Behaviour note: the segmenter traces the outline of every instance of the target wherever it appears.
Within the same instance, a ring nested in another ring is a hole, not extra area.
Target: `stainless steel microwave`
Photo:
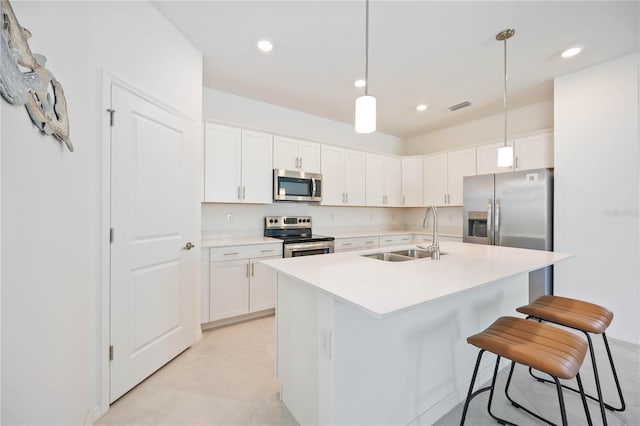
[[[321,174],[279,169],[274,169],[273,178],[273,201],[280,201],[317,202],[322,201],[322,176]]]

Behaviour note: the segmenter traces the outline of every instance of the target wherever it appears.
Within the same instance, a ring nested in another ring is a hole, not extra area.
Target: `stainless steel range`
[[[283,257],[295,257],[321,254],[334,253],[334,237],[316,235],[312,234],[312,220],[310,216],[266,216],[265,221],[264,236],[276,238],[283,240]]]

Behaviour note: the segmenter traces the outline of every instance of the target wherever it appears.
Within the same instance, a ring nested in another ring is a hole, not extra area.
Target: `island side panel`
[[[300,424],[318,424],[318,354],[319,350],[318,313],[318,298],[316,290],[312,287],[279,272],[277,281],[276,336],[276,367],[279,381],[281,385],[281,400]]]
[[[489,284],[383,318],[377,318],[347,303],[335,301],[335,311],[333,337],[333,359],[334,375],[329,379],[334,381],[333,404],[333,424],[431,424],[463,400],[466,394],[477,354],[477,349],[466,343],[466,337],[481,331],[502,315],[514,315],[516,307],[526,303],[528,298],[528,274],[521,275]],[[494,359],[485,356],[479,383],[489,378]],[[329,380],[320,374],[319,378],[321,389],[323,380]],[[318,410],[326,410],[322,403]]]

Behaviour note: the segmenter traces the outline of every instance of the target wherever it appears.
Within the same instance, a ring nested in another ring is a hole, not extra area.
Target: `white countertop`
[[[311,285],[330,295],[359,307],[378,317],[384,316],[463,291],[499,280],[542,268],[574,256],[569,254],[455,242],[441,242],[441,251],[448,252],[437,261],[428,258],[397,262],[387,262],[360,256],[364,254],[415,248],[415,244],[317,256],[265,260],[264,264],[280,272]]]

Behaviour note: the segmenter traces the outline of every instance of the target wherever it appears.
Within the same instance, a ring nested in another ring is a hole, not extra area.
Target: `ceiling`
[[[392,1],[372,0],[370,4],[369,93],[377,98],[377,131],[407,138],[503,111],[503,43],[495,40],[496,33],[513,27],[517,34],[507,43],[509,108],[553,98],[553,78],[638,50],[640,43],[640,1],[585,1],[498,1]],[[204,55],[203,86],[347,123],[353,123],[355,98],[364,93],[352,83],[364,77],[365,23],[365,1],[241,1],[155,1],[154,6],[188,38]],[[583,46],[582,53],[571,59],[561,59],[560,52],[575,45]],[[255,46],[264,37],[275,45],[269,54],[262,53]],[[472,106],[453,112],[447,107],[464,101],[470,101]],[[419,112],[414,108],[421,103],[429,104],[427,111]]]

